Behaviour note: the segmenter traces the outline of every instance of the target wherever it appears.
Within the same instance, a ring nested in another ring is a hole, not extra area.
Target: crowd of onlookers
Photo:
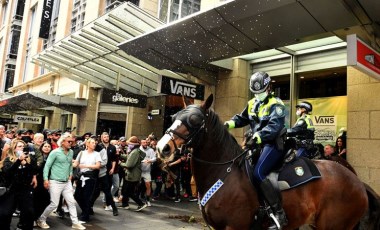
[[[194,181],[192,177],[188,150],[170,162],[162,162],[156,154],[157,138],[152,134],[140,140],[137,136],[125,137],[111,140],[108,133],[104,132],[97,136],[89,132],[77,137],[69,131],[53,130],[46,129],[39,133],[26,129],[10,130],[6,131],[4,126],[0,125],[0,149],[2,154],[0,164],[0,222],[3,229],[9,229],[12,221],[12,216],[19,215],[19,221],[17,225],[18,229],[31,229],[35,226],[45,229],[49,228],[49,215],[53,212],[59,217],[63,218],[69,215],[72,222],[72,229],[85,229],[82,223],[91,222],[95,202],[98,198],[102,199],[105,211],[112,211],[113,215],[117,216],[120,209],[132,209],[129,204],[131,198],[137,206],[134,210],[140,211],[152,205],[152,201],[164,198],[179,202],[184,198],[190,201],[197,201],[197,194]],[[76,203],[81,209],[77,214]],[[3,194],[1,188],[5,189]]]
[[[346,133],[344,130],[343,132],[339,134],[337,138],[336,137],[335,145],[331,144],[326,144],[324,147],[324,157],[326,158],[330,158],[333,156],[338,156],[344,159],[345,160],[347,159],[346,140]]]

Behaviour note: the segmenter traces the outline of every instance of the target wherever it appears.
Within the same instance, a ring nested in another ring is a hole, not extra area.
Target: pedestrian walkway
[[[112,212],[104,210],[102,203],[98,200],[94,209],[95,215],[91,217],[91,222],[83,224],[87,229],[91,230],[116,229],[114,230],[137,229],[141,230],[146,229],[162,230],[171,229],[181,229],[192,230],[207,229],[204,224],[197,202],[193,202],[183,201],[179,203],[176,203],[171,200],[165,200],[151,201],[152,205],[139,212],[134,211],[137,207],[136,203],[130,202],[131,209],[127,210],[119,209],[119,216],[113,216]],[[62,219],[55,216],[50,216],[47,221],[51,228],[49,229],[57,229],[62,230],[71,229],[71,222],[69,217]],[[12,225],[15,229],[18,219],[18,218],[13,218]],[[78,213],[80,213],[80,209],[78,206]]]

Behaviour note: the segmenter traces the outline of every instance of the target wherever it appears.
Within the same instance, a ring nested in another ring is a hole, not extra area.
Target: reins
[[[246,154],[247,152],[248,154],[249,149],[245,149],[244,151],[237,156],[231,160],[224,162],[214,162],[203,160],[194,156],[191,156],[191,158],[197,161],[205,164],[218,165],[225,165],[230,163],[234,163],[236,160],[237,159]]]

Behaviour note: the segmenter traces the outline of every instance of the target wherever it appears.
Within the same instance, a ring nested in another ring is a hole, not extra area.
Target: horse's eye
[[[190,126],[195,127],[193,126],[198,126],[202,123],[203,119],[202,117],[196,114],[194,114],[189,117],[189,122],[188,122]]]

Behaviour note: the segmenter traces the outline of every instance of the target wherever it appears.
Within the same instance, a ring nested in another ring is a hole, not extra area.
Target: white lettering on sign
[[[112,96],[112,101],[115,102],[123,102],[137,104],[139,103],[139,99],[130,97],[125,97],[121,94],[120,93],[116,93],[116,94]]]
[[[176,82],[174,85],[174,83],[171,79],[170,81],[171,93],[175,94],[179,94],[184,96],[193,97],[193,98],[196,97],[196,86],[191,84],[180,82]]]
[[[42,118],[41,117],[25,116],[19,115],[15,115],[14,120],[16,122],[32,123],[35,124],[41,124],[42,120]]]
[[[45,10],[44,13],[44,18],[48,19],[49,17],[50,19],[50,14],[49,10]],[[47,0],[46,3],[46,7],[51,8],[51,0]]]

